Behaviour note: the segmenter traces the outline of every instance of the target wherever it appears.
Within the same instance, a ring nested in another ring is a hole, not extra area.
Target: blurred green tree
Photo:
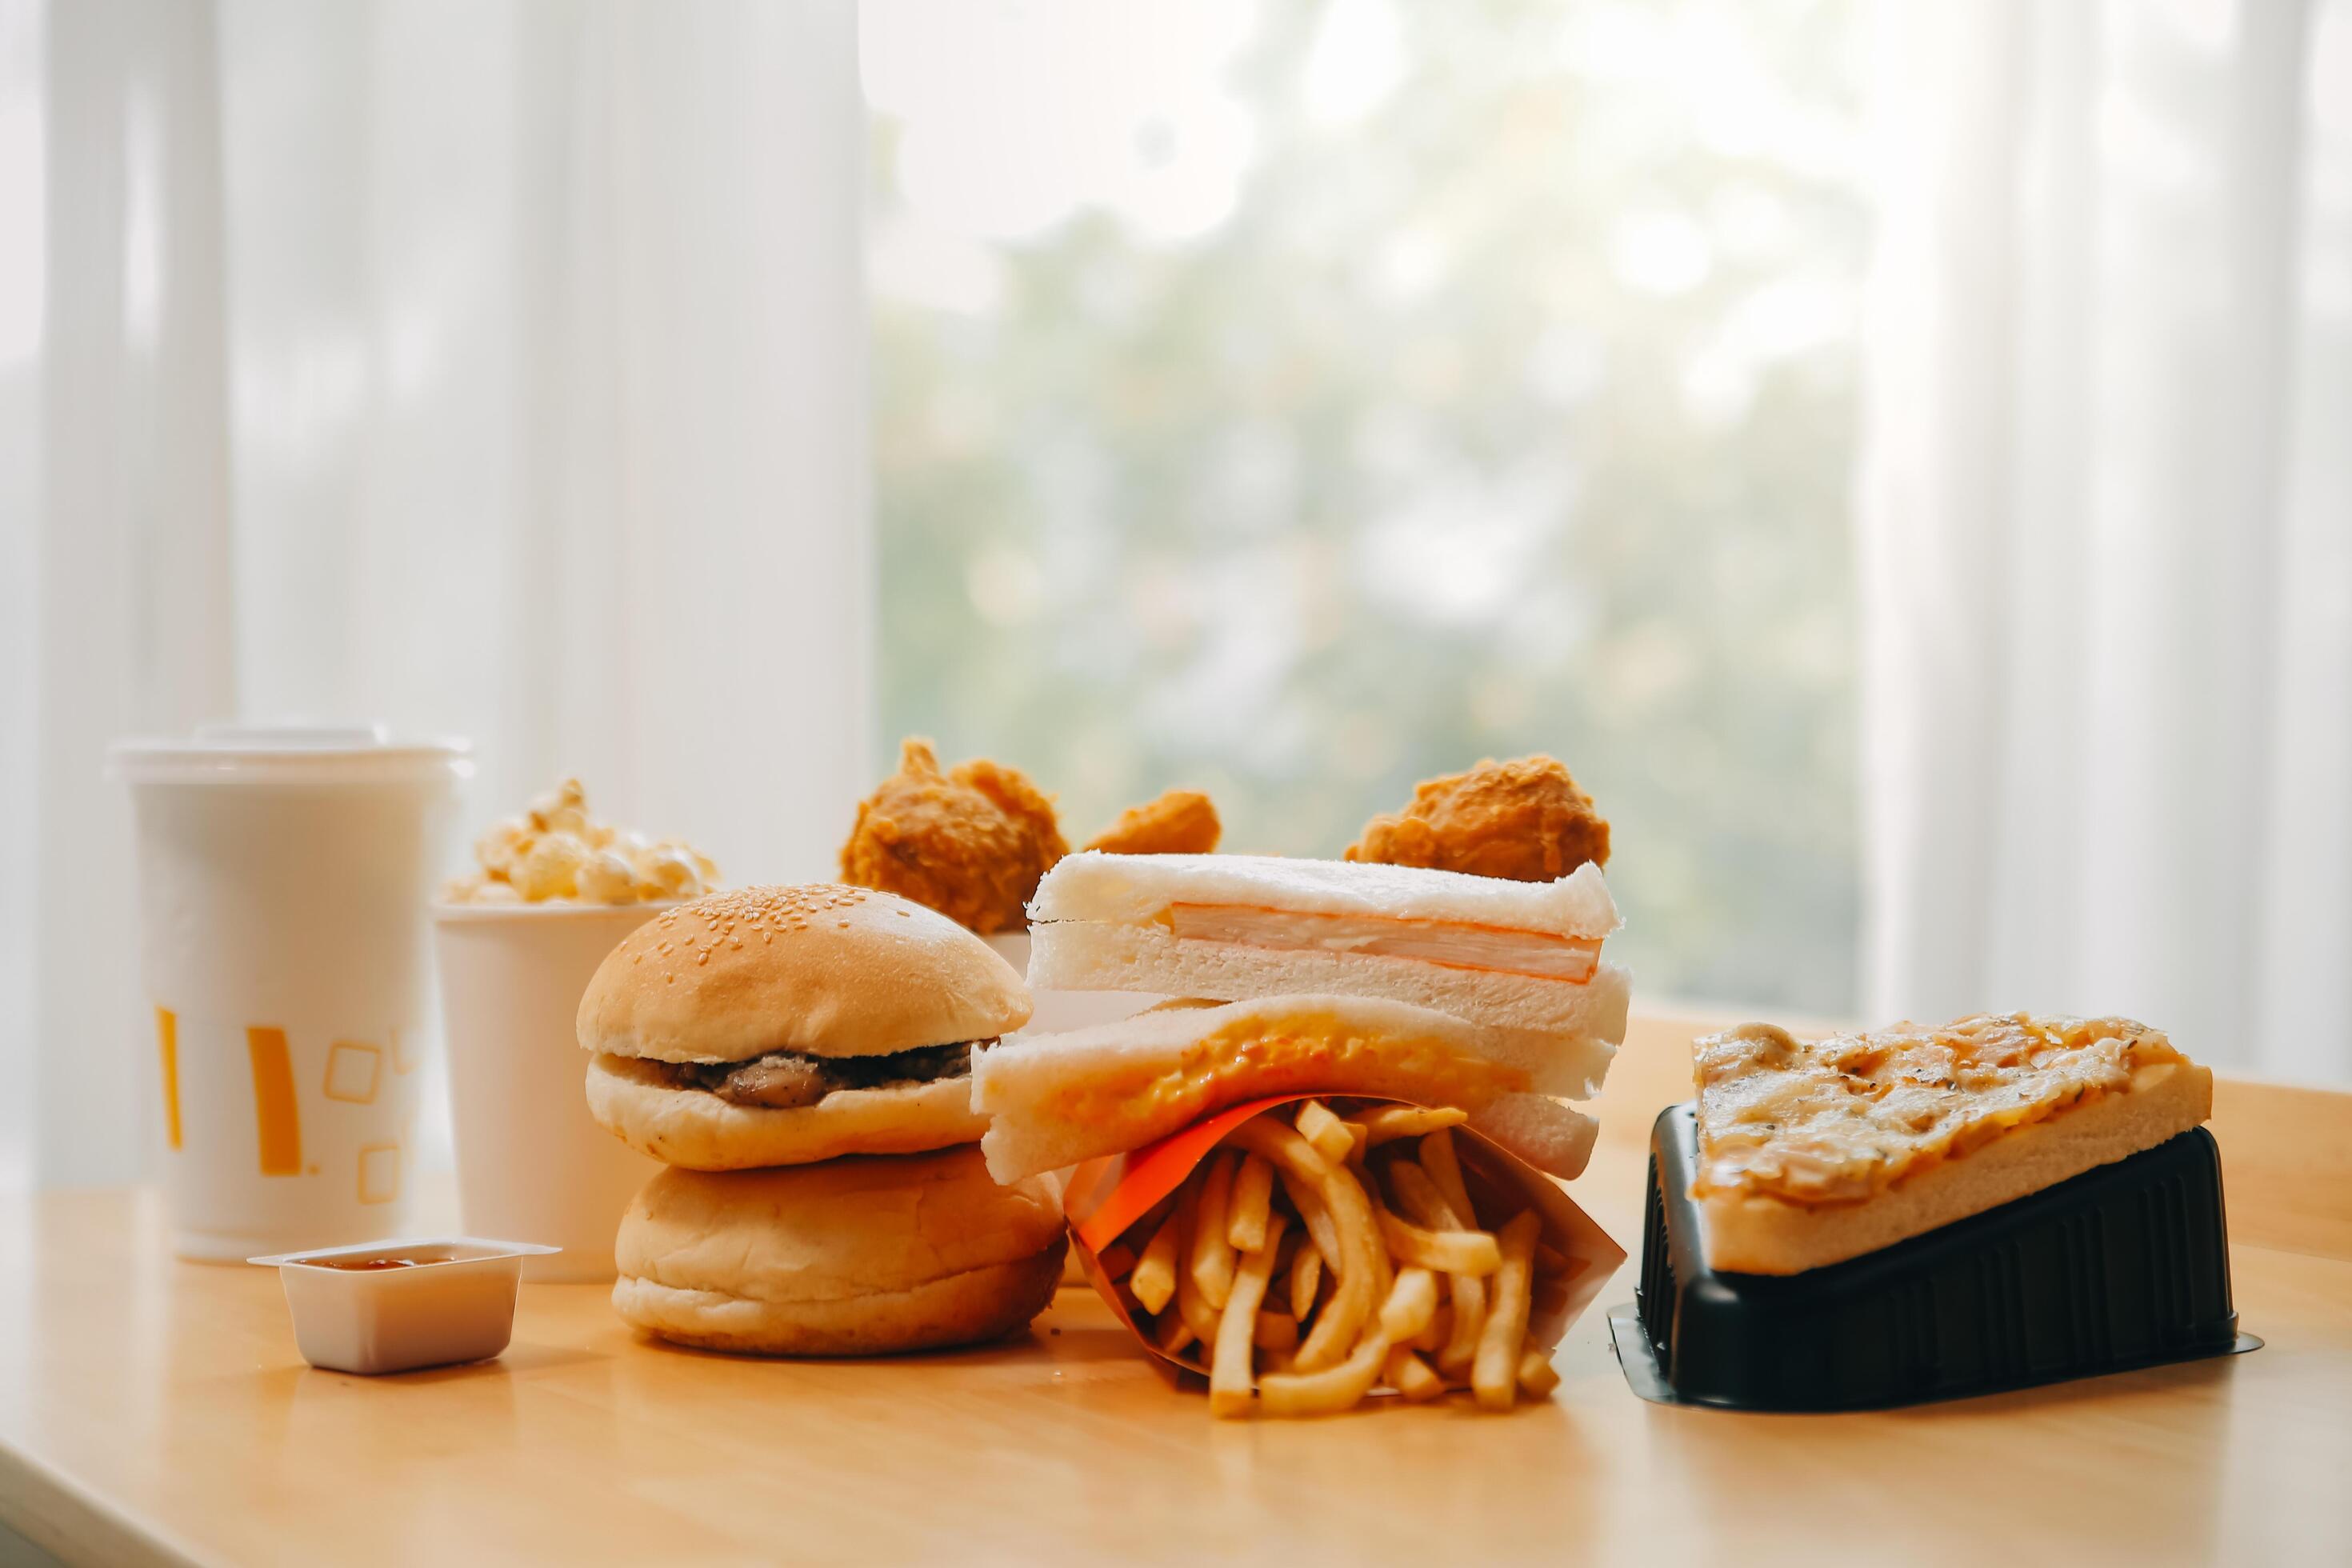
[[[877,102],[873,165],[875,403],[884,727],[1019,763],[1058,796],[1073,842],[1171,783],[1211,789],[1234,849],[1328,856],[1423,776],[1538,750],[1561,756],[1615,825],[1612,877],[1640,991],[1840,1013],[1853,1005],[1857,911],[1853,574],[1850,508],[1858,280],[1866,229],[1859,143],[1860,20],[1848,3],[1570,5],[1538,0],[1416,6],[1276,1],[1242,15],[1207,80],[1171,89],[1175,111],[1093,128],[1077,110],[1045,121],[1149,182],[1192,155],[1191,102],[1215,158],[1176,237],[1082,190],[1047,221],[1008,237],[926,210],[909,163],[926,100]],[[1082,53],[997,84],[1011,96],[1092,68]],[[868,34],[869,90],[894,44]],[[1007,161],[1062,146],[1013,136]]]

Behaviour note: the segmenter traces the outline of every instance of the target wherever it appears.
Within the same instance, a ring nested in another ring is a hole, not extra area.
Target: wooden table
[[[1597,1310],[1573,1328],[1556,1358],[1566,1381],[1552,1402],[1498,1417],[1463,1408],[1383,1408],[1300,1425],[1212,1423],[1201,1395],[1171,1390],[1087,1295],[1068,1289],[1028,1340],[982,1351],[863,1363],[762,1363],[638,1342],[611,1317],[602,1287],[525,1287],[514,1344],[500,1362],[373,1382],[302,1365],[272,1273],[170,1261],[151,1194],[58,1194],[0,1208],[0,1519],[71,1561],[343,1563],[509,1559],[601,1563],[1077,1558],[1476,1561],[1575,1557],[1695,1563],[1878,1557],[1879,1561],[2352,1563],[2352,1096],[2225,1083],[2212,1122],[2225,1154],[2241,1322],[2269,1343],[2254,1353],[1896,1413],[1836,1416],[1742,1415],[1643,1404],[1625,1388]],[[1606,1132],[1579,1197],[1632,1250],[1647,1126],[1658,1107],[1685,1095],[1690,1018],[1639,1020],[1601,1107]],[[1630,1265],[1601,1300],[1631,1299]]]

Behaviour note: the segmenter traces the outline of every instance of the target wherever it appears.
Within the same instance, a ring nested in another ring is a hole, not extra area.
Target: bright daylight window
[[[1559,755],[1613,822],[1623,950],[1643,991],[1838,1012],[1853,1005],[1857,900],[1851,473],[1858,282],[1864,239],[1857,12],[1830,3],[1404,5],[1391,0],[1239,0],[1129,10],[1066,4],[866,7],[862,70],[873,117],[870,238],[884,728],[1020,763],[1058,795],[1075,841],[1169,784],[1211,790],[1234,850],[1332,855],[1423,776],[1538,750]]]

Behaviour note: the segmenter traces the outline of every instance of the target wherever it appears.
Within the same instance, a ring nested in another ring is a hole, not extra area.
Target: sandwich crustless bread
[[[983,942],[946,917],[889,894],[829,885],[744,889],[671,910],[634,931],[607,957],[583,995],[577,1021],[581,1044],[594,1054],[587,1079],[588,1104],[597,1121],[642,1152],[674,1166],[717,1171],[803,1163],[850,1153],[908,1153],[976,1141],[986,1123],[970,1107],[971,1048],[1022,1026],[1031,1007],[1019,976]]]
[[[1935,1029],[1911,1025],[1805,1044],[1771,1025],[1749,1024],[1698,1041],[1697,1163],[1691,1187],[1712,1269],[1786,1276],[1860,1256],[2018,1199],[2159,1143],[2202,1122],[2210,1112],[2211,1074],[2186,1059],[2160,1032],[2129,1020],[2016,1016],[1974,1016]]]
[[[1433,1008],[1485,1027],[1545,1037],[1575,1079],[1552,1091],[1582,1098],[1596,1089],[1624,1028],[1630,984],[1625,970],[1600,959],[1601,942],[1620,923],[1603,876],[1590,864],[1551,883],[1524,883],[1419,868],[1245,856],[1119,856],[1083,853],[1066,858],[1041,882],[1033,906],[1031,982],[1042,988],[1143,991],[1163,995],[1228,1000],[1286,994],[1342,993]]]
[[[1154,1142],[1218,1110],[1264,1097],[1307,1091],[1395,1099],[1470,1111],[1470,1125],[1541,1170],[1572,1177],[1588,1158],[1596,1127],[1591,1119],[1548,1097],[1575,1078],[1570,1063],[1530,1038],[1483,1028],[1453,1016],[1379,998],[1311,994],[1271,997],[1224,1005],[1163,1005],[1129,1019],[1068,1033],[1015,1038],[982,1052],[975,1061],[973,1104],[992,1119],[982,1147],[999,1179],[1013,1179]]]

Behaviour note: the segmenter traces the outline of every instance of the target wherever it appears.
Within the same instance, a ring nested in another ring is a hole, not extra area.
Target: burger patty
[[[787,1110],[813,1106],[837,1089],[896,1088],[970,1076],[972,1046],[989,1042],[963,1042],[879,1055],[836,1058],[780,1050],[743,1062],[663,1064],[676,1087],[703,1089],[737,1105]]]

